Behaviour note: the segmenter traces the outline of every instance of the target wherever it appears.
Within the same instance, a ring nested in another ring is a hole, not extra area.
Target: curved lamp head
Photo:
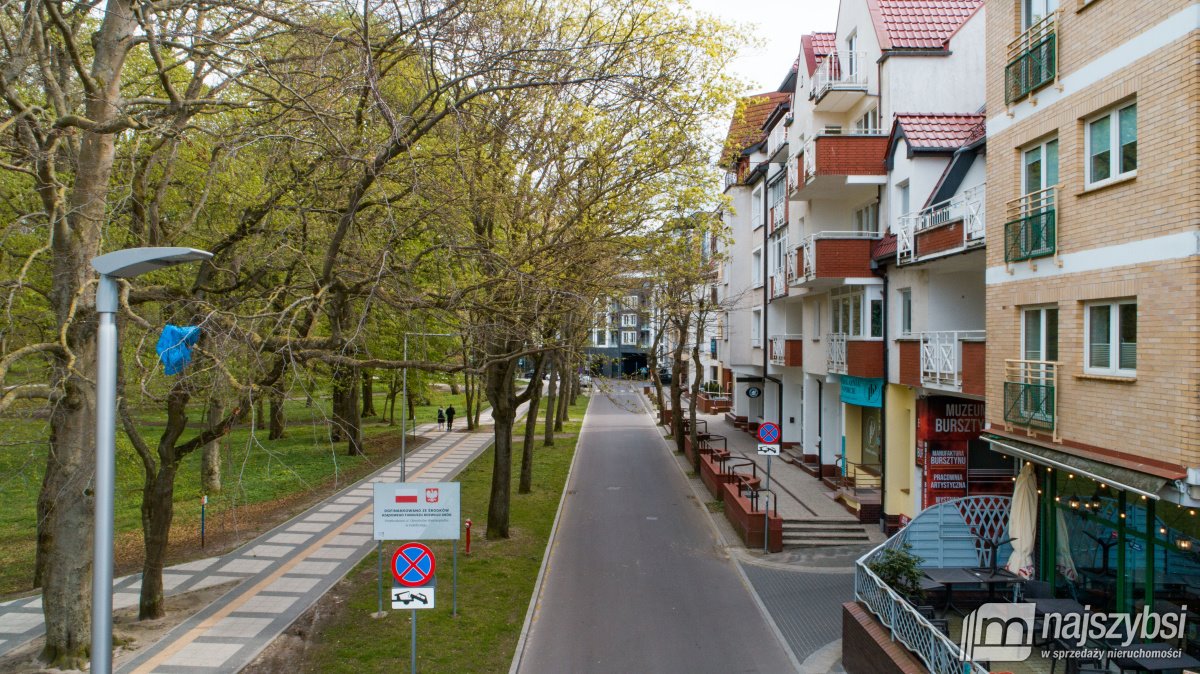
[[[120,250],[96,257],[91,262],[94,269],[102,275],[117,278],[131,278],[158,269],[184,263],[212,259],[213,253],[202,250],[184,247],[143,247]]]

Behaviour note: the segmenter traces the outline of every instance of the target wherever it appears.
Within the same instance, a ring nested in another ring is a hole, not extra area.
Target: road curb
[[[665,436],[659,435],[663,447],[669,451],[672,461],[700,506],[713,533],[716,540],[720,542],[729,560],[735,568],[739,577],[792,665],[795,672],[802,672],[802,665],[747,576],[742,566],[739,550],[728,541],[714,520],[714,514],[702,506],[706,499],[697,494],[697,490],[691,479],[675,459],[676,454],[674,448]],[[643,392],[639,392],[638,396],[644,411],[658,427],[657,420],[654,419],[653,406]]]
[[[548,539],[533,591],[508,674],[517,674],[521,665],[533,619],[543,591],[546,571],[555,542],[567,495],[585,433],[589,426],[587,410],[576,441],[576,447],[567,473],[559,503]],[[594,396],[589,395],[589,408]]]

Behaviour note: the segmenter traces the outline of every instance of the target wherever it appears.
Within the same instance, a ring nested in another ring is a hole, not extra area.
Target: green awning
[[[1171,481],[1167,478],[1079,456],[1039,445],[985,433],[980,438],[992,444],[992,450],[1026,459],[1035,463],[1074,473],[1117,488],[1155,499],[1160,499],[1159,492]]]

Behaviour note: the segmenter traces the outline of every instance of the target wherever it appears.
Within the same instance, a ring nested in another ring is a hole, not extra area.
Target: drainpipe
[[[765,385],[768,379],[769,341],[769,314],[768,307],[770,299],[769,278],[769,263],[770,257],[769,236],[770,224],[768,219],[769,215],[770,185],[768,173],[769,169],[763,175],[763,248],[762,263],[763,301],[760,341],[762,347],[762,372],[765,392]],[[765,421],[765,400],[762,400],[760,410]]]
[[[816,379],[817,387],[817,417],[818,435],[817,439],[818,461],[818,471],[817,478],[819,482],[823,479],[823,383],[821,379]]]

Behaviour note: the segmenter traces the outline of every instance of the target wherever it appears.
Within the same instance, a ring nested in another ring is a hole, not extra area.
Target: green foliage
[[[911,552],[911,545],[905,542],[902,546],[884,548],[875,559],[868,563],[868,567],[885,583],[901,596],[917,600],[922,597],[921,581],[924,575],[920,566],[923,559]]]

